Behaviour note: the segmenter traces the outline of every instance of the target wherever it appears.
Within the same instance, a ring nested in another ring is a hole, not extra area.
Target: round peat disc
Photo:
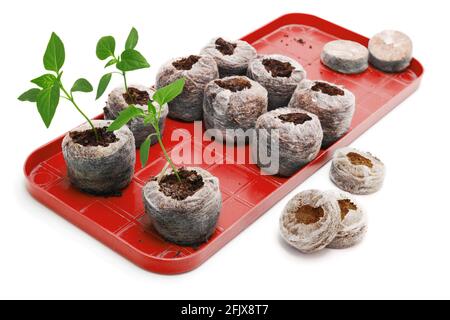
[[[368,67],[369,52],[367,48],[357,42],[345,40],[338,40],[329,42],[325,45],[321,54],[321,62],[335,71],[346,74],[356,74],[364,72]]]

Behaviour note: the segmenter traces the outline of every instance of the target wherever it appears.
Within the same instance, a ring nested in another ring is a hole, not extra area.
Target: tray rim
[[[263,199],[246,213],[244,219],[249,220],[246,224],[230,227],[222,232],[220,236],[212,243],[199,250],[194,252],[187,256],[176,258],[153,257],[122,241],[110,232],[100,227],[93,228],[89,227],[90,221],[85,218],[86,221],[77,221],[69,218],[70,214],[75,214],[82,218],[78,211],[31,181],[30,175],[32,171],[46,156],[40,152],[59,143],[64,137],[65,133],[34,150],[26,159],[23,168],[26,179],[26,187],[30,194],[38,201],[94,238],[98,240],[106,247],[118,253],[123,257],[144,269],[153,272],[163,274],[178,274],[191,271],[201,265],[224,246],[238,235],[295,188],[303,182],[302,176],[310,176],[329,161],[333,151],[352,142],[390,111],[411,95],[420,85],[424,72],[423,65],[414,57],[410,68],[416,73],[417,78],[401,91],[385,103],[382,108],[372,114],[361,124],[357,128],[362,127],[364,123],[367,128],[355,132],[354,128],[333,146],[327,149],[317,158],[310,163],[307,170],[302,170],[288,179],[273,192],[277,194],[270,197],[270,202],[267,197]],[[301,24],[310,26],[320,30],[319,26],[323,24],[334,27],[333,31],[350,33],[359,38],[361,43],[367,45],[369,39],[353,31],[347,29],[314,15],[301,13],[288,13],[266,24],[241,38],[252,42],[253,37],[261,38],[256,35],[262,32],[269,34],[283,26],[294,24],[299,25],[298,19],[305,20]],[[102,118],[101,114],[94,119]],[[100,236],[98,230],[102,231]],[[54,208],[59,205],[59,209]]]

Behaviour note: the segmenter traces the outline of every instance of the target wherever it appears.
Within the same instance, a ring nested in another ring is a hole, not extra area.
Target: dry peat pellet
[[[340,213],[340,209],[337,200],[331,194],[317,190],[308,190],[300,193],[288,202],[280,218],[280,229],[283,239],[290,245],[304,253],[312,253],[321,250],[327,246],[332,242],[339,230],[341,220]]]
[[[120,112],[132,105],[147,112],[148,108],[148,101],[152,98],[155,91],[151,88],[140,85],[130,85],[126,93],[124,88],[122,87],[114,89],[108,96],[108,100],[104,109],[104,118],[107,120],[115,120],[118,116]],[[140,147],[147,137],[155,132],[154,128],[149,124],[145,124],[143,118],[134,118],[127,124],[134,136],[137,149]],[[152,103],[161,115],[159,119],[159,128],[162,134],[164,133],[165,121],[168,114],[168,105],[160,106],[154,101]],[[156,136],[151,136],[151,144],[155,144],[157,140]]]
[[[185,85],[182,93],[169,103],[169,117],[182,121],[191,122],[198,120],[202,120],[203,116],[203,107],[204,89],[209,82],[215,79],[219,78],[219,74],[217,65],[215,61],[211,56],[205,55],[198,56],[196,55],[191,55],[186,57],[178,58],[169,61],[161,67],[156,77],[156,88],[159,89],[168,85],[178,79],[185,78]]]
[[[214,58],[218,66],[220,75],[221,78],[236,75],[244,75],[246,74],[249,62],[257,56],[257,52],[251,45],[244,41],[240,40],[232,41],[228,41],[220,37],[218,37],[213,39],[202,49],[201,54],[210,56]]]
[[[323,131],[323,140],[322,147],[326,148],[338,140],[349,130],[355,110],[355,105],[356,101],[353,93],[343,87],[324,81],[318,81],[304,80],[298,85],[293,94],[288,106],[292,108],[305,110],[317,115],[321,123]]]
[[[295,89],[300,82],[306,78],[306,72],[303,67],[296,61],[288,57],[281,55],[276,54],[272,55],[260,56],[250,62],[247,74],[248,77],[258,82],[267,89],[269,100],[269,111],[280,107],[286,107]]]
[[[205,88],[205,95],[203,108],[204,112],[204,121],[206,129],[216,129],[220,131],[226,141],[233,142],[237,141],[244,142],[247,140],[245,136],[248,129],[253,129],[259,116],[267,112],[268,100],[267,90],[258,83],[244,76],[233,76],[211,81]],[[233,129],[232,133],[229,129]]]
[[[344,148],[336,151],[333,157],[330,173],[331,180],[341,189],[350,193],[360,195],[366,195],[374,193],[381,189],[385,175],[385,165],[377,158],[369,153],[350,148]]]
[[[368,68],[369,52],[366,47],[354,41],[342,40],[336,40],[331,42],[330,42],[325,45],[321,54],[321,60],[323,64],[335,71],[346,74],[356,74],[364,72]]]
[[[413,44],[410,38],[405,34],[401,32],[393,30],[386,30],[379,33],[370,39],[369,46],[370,57],[369,58],[370,63],[375,67],[383,71],[392,73],[404,71],[411,63],[413,51]]]

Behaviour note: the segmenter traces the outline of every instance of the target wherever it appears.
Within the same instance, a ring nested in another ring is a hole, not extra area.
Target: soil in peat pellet
[[[373,165],[373,164],[371,160],[366,158],[359,154],[354,152],[351,152],[347,154],[347,157],[353,165],[362,165],[372,169]]]
[[[234,79],[222,80],[216,80],[216,84],[222,88],[235,92],[241,91],[245,89],[249,89],[251,88],[251,84],[248,80],[241,78],[232,78]]]
[[[199,61],[200,57],[195,55],[190,55],[189,57],[180,59],[176,61],[175,61],[171,64],[178,70],[191,70],[193,65],[197,63]]]
[[[215,43],[216,47],[216,49],[222,53],[224,55],[233,55],[235,49],[237,45],[226,41],[222,38],[218,38]]]
[[[146,91],[142,91],[132,87],[129,87],[126,93],[123,94],[123,97],[128,104],[130,104],[147,105],[150,98],[148,92]]]
[[[288,114],[284,114],[277,117],[284,122],[288,122],[293,123],[296,125],[299,125],[311,120],[313,119],[308,115],[304,113],[292,113]]]
[[[165,195],[172,198],[176,200],[182,201],[188,197],[193,195],[200,189],[204,186],[204,182],[202,176],[193,170],[188,170],[181,168],[178,172],[181,179],[181,183],[177,177],[174,173],[164,176],[159,183],[160,189]]]
[[[321,92],[328,95],[333,96],[344,96],[345,94],[345,92],[341,89],[335,86],[331,85],[327,83],[321,82],[316,82],[316,84],[310,89],[317,92]]]
[[[299,207],[296,213],[295,214],[296,222],[301,224],[308,225],[316,223],[324,216],[324,211],[322,207],[315,208],[311,206],[307,205],[306,205]]]
[[[106,126],[101,128],[97,128],[98,140],[93,129],[90,129],[82,132],[78,131],[70,132],[70,138],[76,143],[86,147],[88,146],[97,147],[97,146],[106,147],[115,142],[119,140],[113,132],[108,132]]]
[[[267,71],[271,73],[272,77],[290,77],[292,73],[295,69],[289,62],[282,62],[275,59],[263,59],[262,63]]]
[[[338,203],[340,208],[341,216],[341,220],[345,220],[344,219],[351,209],[352,210],[357,210],[357,206],[352,202],[348,199],[344,199],[342,200],[338,200]]]

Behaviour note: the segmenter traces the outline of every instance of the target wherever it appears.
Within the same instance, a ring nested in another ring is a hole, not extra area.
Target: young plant
[[[148,111],[146,112],[143,110],[132,105],[120,112],[115,121],[109,126],[108,131],[114,131],[119,129],[125,125],[131,120],[135,118],[144,118],[144,123],[149,124],[153,127],[155,132],[149,135],[140,147],[140,156],[142,167],[146,165],[148,160],[151,142],[151,137],[155,136],[163,152],[165,158],[180,182],[181,180],[178,171],[166,150],[162,141],[162,137],[159,125],[159,120],[161,116],[161,110],[164,105],[175,99],[178,95],[182,93],[186,79],[181,78],[162,88],[158,89],[148,103]],[[160,106],[158,111],[152,102],[156,102]]]
[[[30,81],[39,88],[33,88],[25,92],[17,98],[21,101],[26,101],[36,103],[38,111],[46,127],[49,127],[53,119],[61,97],[71,102],[77,110],[86,120],[92,128],[98,141],[99,137],[97,131],[92,122],[80,108],[75,101],[73,92],[92,92],[93,88],[89,81],[83,78],[76,80],[69,92],[65,87],[62,82],[63,71],[61,70],[65,61],[65,50],[64,45],[60,38],[53,32],[48,43],[43,59],[44,68],[52,73],[47,73]]]
[[[106,63],[105,68],[113,66],[119,71],[114,71],[103,75],[99,82],[96,97],[97,100],[103,95],[109,84],[113,73],[120,74],[123,78],[125,91],[128,93],[127,72],[151,67],[144,56],[138,51],[135,48],[138,42],[138,31],[133,27],[129,34],[125,44],[125,50],[120,55],[116,56],[115,51],[116,43],[114,37],[110,36],[102,37],[98,42],[96,48],[96,54],[99,59],[103,61],[109,58],[108,62]]]

